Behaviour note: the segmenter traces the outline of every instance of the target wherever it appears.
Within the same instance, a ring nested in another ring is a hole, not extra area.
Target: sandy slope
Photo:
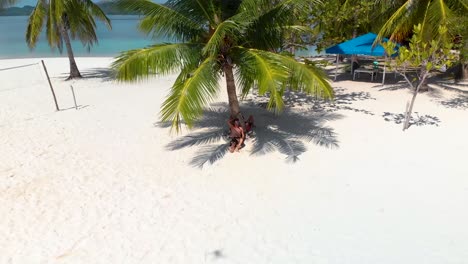
[[[160,77],[147,82],[132,84],[116,83],[105,76],[111,58],[78,58],[78,65],[89,78],[73,82],[63,82],[68,66],[66,59],[46,59],[61,109],[69,109],[55,113],[50,91],[38,65],[8,70],[3,69],[40,62],[36,59],[0,60],[0,238],[0,263],[312,263],[466,263],[468,256],[468,168],[466,164],[468,149],[468,97],[465,86],[456,86],[459,90],[436,90],[419,96],[415,109],[422,116],[428,115],[427,123],[434,122],[439,125],[412,126],[406,133],[394,121],[384,121],[384,113],[401,114],[409,95],[407,89],[383,90],[374,83],[346,81],[332,83],[338,92],[335,105],[309,102],[304,97],[290,98],[292,110],[277,118],[258,107],[262,99],[251,96],[243,107],[257,118],[257,139],[248,141],[242,153],[226,154],[216,131],[223,131],[223,104],[218,102],[199,128],[179,136],[169,134],[169,130],[157,122],[159,108],[175,76]],[[211,153],[219,153],[213,165],[206,163],[202,170],[198,167]],[[74,85],[80,110],[74,110],[69,84]],[[312,137],[311,143],[298,139],[300,135]],[[226,101],[224,86],[220,95],[220,102]],[[296,153],[299,159],[296,163],[288,163]],[[283,147],[279,153],[272,142]]]

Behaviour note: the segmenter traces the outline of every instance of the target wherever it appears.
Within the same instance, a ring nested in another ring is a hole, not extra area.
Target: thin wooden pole
[[[77,110],[78,110],[77,106],[76,99],[73,86],[71,84],[70,86],[72,93],[74,101],[76,111]]]
[[[43,60],[41,60],[42,64],[46,74],[48,80],[49,86],[50,86],[53,97],[55,104],[57,112],[58,111],[60,110],[58,105],[55,93],[49,77],[47,69]]]
[[[339,56],[337,53],[336,57],[335,70],[335,74],[334,81],[338,80],[337,79],[337,75],[338,65]]]

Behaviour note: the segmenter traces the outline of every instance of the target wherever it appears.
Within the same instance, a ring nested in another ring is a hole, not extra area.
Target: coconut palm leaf
[[[268,92],[270,96],[270,100],[267,106],[270,110],[278,112],[282,111],[284,104],[282,97],[283,84],[287,82],[289,76],[286,68],[278,61],[270,56],[273,53],[267,52],[261,52],[257,50],[249,49],[242,49],[243,58],[239,64],[243,69],[238,71],[237,74],[240,78],[242,83],[253,83],[257,84],[258,91],[261,96]],[[249,91],[246,89],[242,89],[245,95]],[[244,65],[244,63],[250,64],[248,66]]]
[[[96,31],[97,26],[93,17],[101,21],[110,29],[112,28],[109,18],[107,18],[102,10],[95,4],[89,0],[83,0],[81,1],[69,1],[65,2],[65,9],[67,10],[65,23],[70,32],[71,39],[79,39],[83,45],[89,48],[93,45],[98,42]]]
[[[380,41],[385,36],[391,35],[393,31],[394,32],[399,32],[399,34],[393,34],[391,39],[399,40],[410,33],[412,30],[412,24],[408,18],[405,19],[405,15],[406,17],[408,12],[413,3],[413,0],[407,0],[402,6],[395,11],[392,15],[385,23],[382,27],[375,41]]]
[[[192,127],[194,121],[202,115],[203,109],[208,103],[212,101],[218,90],[217,88],[220,75],[219,72],[219,65],[218,65],[215,57],[208,57],[194,70],[187,74],[187,69],[183,70],[172,87],[169,95],[162,105],[161,113],[162,121],[170,121],[177,132],[180,130],[181,120],[184,120],[188,127]]]
[[[286,5],[292,1],[284,1],[277,5],[272,5],[271,1],[260,0],[257,8],[254,8],[255,4],[255,1],[247,0],[249,1],[243,1],[240,9],[244,11],[237,16],[249,24],[246,33],[245,43],[240,43],[244,46],[249,47],[254,47],[267,50],[274,50],[281,46],[282,41],[281,40],[283,35],[282,26],[290,25],[293,17],[293,9],[294,5]]]
[[[41,32],[42,32],[43,25],[46,18],[46,9],[44,1],[38,1],[30,16],[28,20],[28,26],[26,32],[26,40],[27,44],[31,49],[35,48],[36,45]]]
[[[438,35],[438,28],[440,24],[446,25],[450,32],[454,27],[453,26],[456,22],[454,12],[460,13],[464,13],[468,12],[468,5],[466,0],[421,0],[423,1],[405,0],[400,6],[385,23],[379,32],[376,42],[381,40],[385,36],[391,35],[391,39],[402,40],[411,34],[414,25],[419,24],[424,25],[424,35],[428,38]],[[382,2],[382,7],[389,4],[386,2]]]
[[[216,11],[221,8],[220,5],[220,1],[208,0],[168,0],[165,5],[181,14],[183,14],[192,20],[202,24],[208,23],[214,26],[219,24],[221,17],[216,18],[217,14]]]
[[[200,53],[203,46],[196,44],[179,43],[173,44],[168,43],[164,44],[158,44],[141,49],[137,49],[124,52],[117,57],[116,61],[112,64],[112,68],[116,71],[119,79],[129,81],[143,79],[155,73],[162,74],[167,74],[172,73],[199,62],[201,58]]]
[[[148,0],[121,0],[116,3],[119,7],[125,10],[138,12],[145,16],[140,22],[139,27],[141,31],[147,34],[152,34],[156,36],[161,36],[182,41],[187,41],[198,37],[204,34],[203,24],[200,24],[199,21],[192,19],[185,14],[171,8],[171,6],[154,3]]]
[[[247,94],[254,84],[257,84],[260,96],[269,91],[273,97],[274,101],[268,105],[276,107],[275,111],[281,111],[283,103],[281,97],[286,85],[291,90],[301,91],[310,94],[316,94],[321,95],[325,98],[333,98],[333,90],[327,79],[326,75],[319,69],[298,62],[293,58],[275,53],[251,49],[239,48],[242,59],[238,62],[241,66],[237,71],[238,78],[240,79],[240,84],[244,86],[242,90],[244,95]]]
[[[235,41],[237,35],[240,35],[240,25],[234,21],[230,20],[226,20],[219,24],[216,29],[207,42],[201,53],[205,56],[213,56],[220,52],[220,48],[223,47],[223,43],[228,35],[233,37],[231,41]]]
[[[51,48],[57,48],[62,52],[64,42],[67,48],[71,67],[70,78],[81,77],[75,61],[73,55],[70,39],[79,39],[83,45],[89,48],[97,41],[95,18],[102,21],[110,30],[111,26],[110,21],[99,7],[90,0],[37,0],[37,3],[29,17],[26,33],[26,42],[31,49],[35,48],[37,42],[44,25],[46,29],[46,38]]]
[[[429,29],[433,35],[437,35],[438,29],[438,25],[445,25],[448,27],[452,27],[452,21],[450,18],[454,16],[452,11],[449,7],[445,1],[439,0],[441,1],[432,1],[430,5],[428,6],[427,11],[427,20],[430,25],[432,25],[433,26]]]
[[[92,17],[104,23],[108,29],[112,29],[111,23],[110,19],[106,16],[103,10],[96,4],[93,1],[89,0],[81,0],[85,9],[89,11],[88,13],[90,17]],[[93,19],[88,19],[91,20]]]
[[[47,6],[47,12],[46,33],[47,41],[52,48],[58,47],[61,53],[62,51],[62,39],[59,32],[60,32],[58,22],[62,19],[61,17],[63,13],[62,5],[60,4],[60,0],[50,0]],[[60,13],[58,14],[54,13],[58,9]],[[47,0],[39,0],[44,2]]]
[[[191,127],[195,119],[201,116],[202,110],[218,92],[218,80],[222,73],[226,78],[226,82],[231,116],[237,116],[240,112],[237,96],[236,80],[244,96],[252,88],[258,88],[260,93],[270,95],[269,109],[279,112],[284,106],[283,95],[284,89],[299,89],[309,93],[324,90],[325,96],[333,94],[324,74],[320,70],[293,62],[294,58],[287,58],[269,51],[276,51],[282,48],[286,31],[293,31],[299,35],[309,30],[304,27],[295,25],[295,15],[304,11],[304,7],[311,4],[310,0],[233,0],[229,1],[209,0],[170,0],[164,5],[156,4],[146,0],[120,0],[119,5],[127,9],[138,12],[145,15],[139,27],[148,34],[175,38],[187,44],[166,44],[152,46],[144,49],[127,51],[118,56],[113,66],[117,73],[117,77],[122,80],[139,80],[157,72],[163,74],[177,70],[181,71],[161,109],[162,120],[171,122],[177,132],[183,122]],[[194,45],[189,50],[186,45]]]

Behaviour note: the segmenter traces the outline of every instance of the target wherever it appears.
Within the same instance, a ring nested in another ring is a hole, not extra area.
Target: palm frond
[[[333,98],[333,90],[324,72],[316,67],[303,64],[298,62],[293,58],[275,53],[259,50],[237,47],[236,60],[237,67],[236,74],[242,89],[243,95],[247,94],[250,89],[257,85],[260,95],[270,92],[270,101],[268,105],[269,109],[273,109],[278,112],[282,110],[283,104],[282,96],[285,89],[289,89],[303,92],[309,94],[313,94],[327,98]]]
[[[44,22],[46,17],[46,10],[44,1],[40,0],[39,0],[30,15],[28,21],[27,29],[26,34],[26,41],[30,49],[34,49],[36,45],[43,27]]]
[[[60,35],[60,31],[59,27],[61,26],[60,22],[62,21],[62,13],[59,15],[55,13],[57,9],[61,12],[63,11],[62,5],[60,0],[49,0],[47,10],[46,33],[47,38],[49,45],[53,48],[57,47],[61,53],[62,51],[63,43]]]
[[[223,47],[222,43],[224,42],[227,35],[234,38],[241,33],[239,31],[241,26],[234,21],[230,20],[226,20],[217,26],[215,32],[211,36],[202,51],[204,56],[213,56],[219,52],[220,47]]]
[[[216,57],[207,57],[196,69],[191,71],[193,66],[187,65],[187,69],[183,69],[172,87],[169,95],[162,105],[161,114],[162,121],[170,121],[172,124],[172,128],[179,132],[183,121],[189,128],[193,126],[193,122],[201,116],[203,112],[203,108],[212,100],[218,91],[218,82],[220,75],[219,66],[216,61]]]
[[[328,78],[324,71],[317,67],[316,66],[303,64],[288,56],[274,54],[274,56],[278,56],[283,62],[288,69],[290,76],[288,85],[292,90],[304,92],[311,95],[316,95],[323,98],[328,99],[332,99],[334,96],[334,92],[328,80]]]
[[[64,23],[66,23],[68,31],[70,32],[71,39],[80,39],[83,45],[90,47],[97,42],[96,28],[96,24],[92,16],[90,15],[88,10],[85,5],[78,1],[66,1],[66,8],[67,12]]]
[[[111,23],[109,19],[99,7],[89,0],[82,0],[78,1],[74,0],[65,1],[65,7],[66,13],[63,17],[64,22],[69,32],[72,39],[79,39],[85,47],[86,46],[88,49],[93,45],[98,42],[98,38],[96,33],[97,29],[95,18],[101,21],[110,29],[111,27]]]
[[[90,0],[81,0],[81,1],[85,8],[88,12],[89,13],[91,18],[95,18],[104,23],[108,29],[112,29],[111,21],[110,20],[106,15],[102,9],[92,1]]]
[[[465,14],[468,10],[468,2],[465,0],[459,0],[454,3],[458,6],[462,6],[464,9]]]
[[[406,0],[392,15],[386,22],[380,30],[376,43],[379,41],[385,36],[391,35],[391,39],[397,40],[401,40],[410,35],[412,32],[414,24],[423,24],[423,33],[426,39],[432,38],[438,35],[438,29],[440,24],[448,25],[449,31],[454,27],[455,29],[454,23],[456,23],[455,17],[456,17],[455,13],[460,11],[464,13],[468,12],[468,5],[466,1],[462,0],[426,0],[422,1]]]
[[[139,13],[144,16],[139,25],[141,31],[147,34],[152,34],[156,36],[161,36],[182,41],[192,40],[198,37],[206,31],[203,27],[204,25],[190,18],[185,14],[178,12],[167,5],[165,5],[154,3],[148,0],[121,0],[116,2],[120,8],[130,11],[134,11]]]
[[[159,44],[140,49],[131,50],[121,53],[112,64],[112,68],[116,71],[118,80],[127,80],[129,81],[147,78],[148,76],[156,73],[161,74],[166,74],[174,72],[184,68],[201,60],[201,50],[202,46],[198,44],[179,43],[173,44],[165,43],[167,44]]]
[[[398,26],[403,17],[406,15],[410,7],[413,2],[413,0],[408,0],[403,4],[402,4],[400,8],[398,8],[396,12],[387,20],[380,30],[376,39],[376,43],[380,42],[385,36],[388,36],[392,34]],[[394,35],[392,39],[396,39]],[[408,33],[410,32],[406,32],[404,33]]]
[[[241,45],[245,46],[268,50],[272,50],[280,46],[285,32],[289,31],[288,26],[295,24],[295,18],[302,12],[306,11],[306,6],[311,4],[311,1],[297,0],[289,0],[277,1],[276,3],[265,0],[244,0],[239,9],[241,11],[236,17],[237,21],[242,21],[249,24],[247,32],[246,42]],[[312,1],[318,3],[321,1]]]
[[[217,25],[216,17],[219,7],[217,5],[220,1],[212,0],[168,0],[165,5],[181,14],[184,14],[188,18],[193,21],[200,24],[204,24],[208,23],[214,26]]]
[[[454,15],[451,9],[449,8],[444,0],[439,0],[435,1],[432,1],[428,8],[428,22],[433,26],[431,26],[432,32],[431,32],[434,36],[438,34],[438,26],[440,25],[444,25],[451,29],[452,25],[452,21],[451,18],[455,16]]]
[[[58,24],[61,22],[62,22],[63,16],[66,12],[66,8],[65,6],[66,2],[62,0],[48,0],[49,2],[49,16],[51,16],[54,21]]]
[[[244,96],[248,93],[249,89],[247,87],[251,88],[253,84],[256,84],[260,95],[263,95],[268,92],[270,96],[270,100],[267,106],[269,110],[274,110],[278,112],[282,111],[284,104],[282,97],[283,84],[287,82],[288,76],[287,68],[278,61],[269,56],[272,53],[249,49],[240,49],[237,56],[236,63],[238,66],[236,69],[236,74],[240,82]]]

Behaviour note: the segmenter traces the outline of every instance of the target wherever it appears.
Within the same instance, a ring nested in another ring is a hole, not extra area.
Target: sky
[[[19,0],[18,4],[14,6],[18,6],[21,7],[25,5],[35,6],[35,5],[37,2],[37,0]],[[165,0],[153,0],[153,2],[159,3],[163,3],[167,1]],[[98,1],[93,1],[95,2],[99,2],[100,0]]]

